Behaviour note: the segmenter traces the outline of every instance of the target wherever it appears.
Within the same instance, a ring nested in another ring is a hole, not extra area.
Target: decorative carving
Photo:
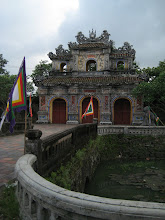
[[[109,56],[107,55],[105,55],[105,69],[109,69]]]
[[[85,37],[83,33],[82,35],[82,32],[78,32],[77,36],[76,37],[78,43],[82,43],[87,42],[88,38]]]
[[[76,35],[76,39],[78,43],[78,44],[77,43],[75,43],[69,42],[68,46],[70,47],[68,48],[73,48],[79,46],[77,45],[79,44],[88,43],[94,42],[95,43],[102,43],[112,46],[114,45],[114,43],[111,39],[109,42],[109,38],[110,34],[106,31],[108,30],[104,30],[102,34],[100,35],[102,36],[96,37],[96,31],[93,31],[93,28],[91,32],[89,30],[89,38],[85,37],[83,33],[82,32],[78,32],[77,37]]]
[[[84,70],[83,66],[84,68],[84,63],[85,61],[83,56],[81,54],[78,59],[78,69],[82,71]]]
[[[52,60],[56,58],[56,55],[51,52],[49,52],[48,55],[48,57]]]
[[[125,41],[123,46],[118,48],[118,51],[121,53],[129,53],[129,55],[135,56],[136,51],[133,49],[133,45],[130,45],[127,41],[126,43]]]
[[[104,107],[106,112],[108,109],[108,96],[105,96],[105,106]]]
[[[57,54],[54,54],[51,52],[48,53],[48,55],[51,60],[58,59],[62,59],[67,60],[71,58],[71,52],[72,51],[63,49],[63,45],[59,45],[56,49],[55,47],[56,53]]]
[[[108,43],[109,38],[110,34],[106,31],[108,30],[104,30],[100,37],[99,38],[100,41],[106,43]]]
[[[68,45],[69,48],[77,47],[79,45],[75,42],[69,42]]]
[[[44,106],[45,104],[45,96],[41,96],[41,106]]]
[[[46,109],[46,103],[45,96],[41,96],[40,99],[40,109],[41,111],[45,111]]]
[[[71,96],[71,102],[70,111],[72,112],[76,111],[76,96]]]
[[[102,55],[100,55],[98,59],[98,70],[103,70],[104,68],[104,56]]]
[[[56,55],[59,56],[70,55],[70,51],[68,50],[63,49],[63,45],[59,45],[56,49]]]

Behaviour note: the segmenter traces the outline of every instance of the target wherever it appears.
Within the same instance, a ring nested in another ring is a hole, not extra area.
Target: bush
[[[7,186],[2,190],[0,197],[0,219],[4,220],[13,219],[19,220],[20,219],[19,214],[19,206],[15,193],[15,184],[8,183],[10,184],[5,185]]]

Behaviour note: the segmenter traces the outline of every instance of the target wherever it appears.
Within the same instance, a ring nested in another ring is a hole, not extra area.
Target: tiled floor
[[[14,169],[16,162],[24,153],[24,134],[18,134],[20,135],[15,135],[3,137],[0,137],[0,187],[11,180],[14,179],[15,175],[14,174]],[[62,124],[58,125],[52,124],[36,124],[35,126],[34,124],[34,129],[38,129],[42,131],[42,133],[43,133],[41,138],[48,136],[54,133],[59,133],[57,132],[63,131],[70,128],[75,127],[75,125],[70,125]]]

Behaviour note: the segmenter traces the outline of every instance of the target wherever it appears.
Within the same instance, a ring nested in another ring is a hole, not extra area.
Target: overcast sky
[[[123,45],[126,40],[132,45],[136,51],[136,60],[140,67],[157,66],[159,62],[165,60],[165,0],[12,0],[0,0],[0,54],[3,54],[3,57],[9,61],[5,68],[12,74],[17,74],[19,67],[24,56],[26,59],[26,69],[28,75],[30,75],[35,66],[42,60],[46,60],[50,61],[47,55],[50,52],[55,53],[55,50],[61,43],[65,49],[69,49],[67,45],[70,41],[74,42],[76,41],[75,37],[79,31],[82,31],[85,36],[89,37],[89,30],[95,29],[97,36],[100,36],[103,30],[107,30],[111,34],[110,38],[114,41],[117,48]]]

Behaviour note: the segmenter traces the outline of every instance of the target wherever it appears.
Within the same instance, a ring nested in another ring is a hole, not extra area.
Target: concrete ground
[[[1,187],[6,183],[7,183],[15,178],[14,172],[14,168],[17,161],[24,153],[24,134],[20,134],[18,135],[14,135],[2,137],[0,137],[0,187]],[[33,129],[37,129],[41,130],[43,134],[42,135],[41,139],[44,137],[48,136],[55,133],[58,133],[65,130],[76,126],[76,125],[56,124],[35,124]]]

